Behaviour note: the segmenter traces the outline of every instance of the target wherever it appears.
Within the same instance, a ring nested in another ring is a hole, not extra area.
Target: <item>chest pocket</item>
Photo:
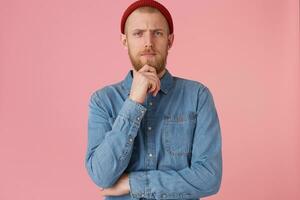
[[[165,116],[164,118],[163,131],[162,135],[163,139],[163,144],[166,151],[170,154],[174,156],[184,156],[188,154],[191,154],[192,150],[193,137],[196,123],[196,113],[194,112],[191,112],[187,113],[181,113],[183,114]]]

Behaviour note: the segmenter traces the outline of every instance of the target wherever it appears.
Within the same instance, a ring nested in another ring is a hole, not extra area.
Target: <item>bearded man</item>
[[[100,88],[92,93],[89,103],[88,132],[88,141],[85,165],[89,175],[93,181],[100,189],[100,194],[104,196],[106,200],[153,199],[197,199],[215,194],[219,191],[222,177],[222,158],[221,133],[219,121],[212,94],[207,86],[198,81],[185,79],[171,75],[170,71],[166,68],[168,52],[172,46],[174,39],[174,29],[171,15],[165,6],[153,0],[138,0],[130,5],[123,14],[121,21],[121,43],[127,49],[132,66],[128,73],[122,81]]]

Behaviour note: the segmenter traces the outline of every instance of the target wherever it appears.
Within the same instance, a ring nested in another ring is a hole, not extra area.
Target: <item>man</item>
[[[96,185],[100,187],[100,194],[109,199],[196,199],[217,193],[220,187],[222,174],[221,134],[219,122],[212,95],[207,87],[199,82],[172,76],[166,66],[168,51],[172,46],[174,39],[172,16],[162,4],[152,0],[139,0],[130,5],[124,13],[121,22],[121,42],[128,52],[133,68],[121,82],[104,87],[94,92],[91,96],[89,104],[88,135],[88,144],[85,164],[89,175]]]

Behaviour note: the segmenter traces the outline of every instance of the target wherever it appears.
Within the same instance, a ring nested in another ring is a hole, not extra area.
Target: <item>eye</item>
[[[164,34],[162,32],[158,31],[156,31],[155,34],[157,36],[162,36]]]
[[[142,34],[142,32],[136,32],[132,34],[135,36],[141,36]]]

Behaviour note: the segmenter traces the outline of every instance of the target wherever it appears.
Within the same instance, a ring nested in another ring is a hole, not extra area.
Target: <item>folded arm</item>
[[[137,134],[142,119],[146,110],[146,108],[128,98],[125,101],[112,126],[109,119],[111,119],[105,106],[101,98],[101,94],[93,93],[90,99],[89,106],[88,131],[88,140],[87,151],[85,161],[85,165],[89,175],[96,185],[102,188],[110,188],[119,178],[127,167],[131,157],[134,140]]]
[[[221,134],[218,116],[214,105],[213,98],[208,88],[205,88],[201,91],[199,91],[197,114],[197,122],[194,136],[192,153],[191,164],[190,166],[179,170],[157,170],[137,171],[129,173],[130,192],[131,196],[137,198],[150,198],[173,199],[179,198],[188,199],[199,198],[211,195],[217,193],[220,187],[222,174]]]

